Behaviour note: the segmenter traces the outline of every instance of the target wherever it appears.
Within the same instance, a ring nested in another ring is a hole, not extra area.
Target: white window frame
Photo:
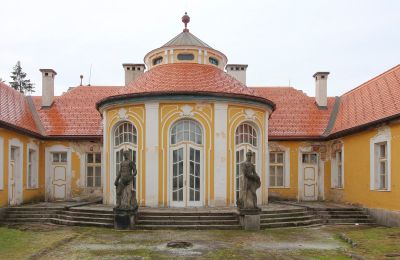
[[[4,141],[3,137],[0,137],[0,190],[3,190],[4,188]]]
[[[86,163],[85,168],[86,174],[85,183],[87,188],[102,188],[103,184],[102,175],[102,160],[103,158],[101,152],[87,152],[86,155]],[[93,168],[93,184],[92,186],[88,186],[88,168],[91,167]],[[96,177],[95,168],[100,166],[100,186],[95,186],[95,181]],[[100,154],[100,163],[96,163],[95,160],[95,158],[96,154]],[[88,159],[88,155],[91,154],[93,155],[93,162],[91,163],[89,163]]]
[[[270,156],[270,153],[275,152],[283,152],[284,154],[284,170],[283,168],[284,177],[283,175],[284,181],[283,180],[284,184],[283,186],[272,186],[270,183],[270,162],[268,157],[268,165],[267,169],[268,173],[268,179],[267,177],[268,187],[270,188],[277,189],[286,188],[290,188],[290,149],[289,147],[285,147],[281,145],[277,145],[276,143],[269,142],[269,152],[268,156]]]
[[[26,189],[37,189],[39,186],[39,175],[38,177],[39,169],[39,150],[37,145],[33,143],[28,143],[27,146],[26,156],[27,160],[26,169],[26,186],[25,184]],[[34,185],[27,185],[29,184],[28,179],[29,181],[29,166],[30,162],[29,161],[30,156],[29,158],[30,151],[34,151],[35,155],[32,162],[31,161],[32,177],[32,183],[30,183]]]
[[[344,174],[345,176],[344,167],[344,145],[342,144],[340,149],[335,151],[335,158],[332,158],[331,161],[331,188],[336,189],[344,189],[345,185],[344,179],[345,181]],[[338,173],[339,163],[338,157],[339,151],[341,154],[341,181],[342,185],[340,188],[339,183],[339,171]]]
[[[385,127],[378,130],[378,134],[370,140],[370,189],[374,191],[391,191],[391,133],[389,127]],[[380,189],[379,182],[379,144],[383,144],[381,143],[386,143],[386,152],[387,170],[386,168],[387,174],[387,187],[384,189]]]

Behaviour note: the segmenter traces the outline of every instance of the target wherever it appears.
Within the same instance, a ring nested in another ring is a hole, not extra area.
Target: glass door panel
[[[189,147],[189,171],[188,169],[189,177],[188,175],[189,181],[189,198],[188,205],[191,206],[196,206],[201,200],[200,196],[201,192],[201,161],[200,154],[201,156],[200,150],[196,149],[192,147]]]
[[[172,201],[175,206],[180,206],[178,205],[184,203],[184,148],[182,147],[172,151]]]

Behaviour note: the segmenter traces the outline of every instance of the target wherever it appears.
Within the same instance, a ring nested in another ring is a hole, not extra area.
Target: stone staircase
[[[181,211],[175,209],[173,210],[144,210],[138,212],[138,216],[137,229],[192,229],[201,230],[208,229],[223,230],[242,229],[236,212],[232,211]]]
[[[78,208],[52,207],[9,207],[2,222],[8,225],[15,225],[19,223],[49,223],[65,225],[80,226],[113,227],[113,215],[112,211],[84,209]]]
[[[327,208],[313,209],[316,215],[317,215],[323,220],[325,224],[346,225],[352,225],[356,224],[363,225],[376,225],[374,219],[369,216],[364,210],[360,208],[353,207],[339,208],[336,207],[332,208]]]
[[[261,228],[277,228],[288,227],[309,226],[313,226],[322,224],[322,220],[316,216],[311,212],[310,212],[305,209],[278,209],[272,211],[270,210],[266,211],[264,210],[261,212],[260,219]]]

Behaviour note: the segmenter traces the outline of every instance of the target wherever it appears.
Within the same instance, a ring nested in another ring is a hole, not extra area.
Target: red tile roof
[[[214,66],[190,63],[177,63],[175,64],[167,64],[157,66],[139,76],[138,79],[132,82],[127,86],[123,88],[118,92],[117,97],[134,96],[177,93],[210,94],[225,96],[232,96],[256,100],[275,106],[267,97],[260,97],[251,89],[247,87],[239,81],[222,70]]]
[[[334,126],[331,133],[337,133],[368,124],[396,115],[400,115],[400,65],[398,65],[393,68],[364,83],[358,87],[342,95],[340,106]]]
[[[304,93],[291,87],[257,87],[252,89],[255,91],[261,96],[268,98],[276,104],[276,110],[273,112],[269,121],[269,135],[271,139],[300,138],[321,137],[327,127],[335,102],[335,98],[332,97],[328,98],[328,104],[327,109],[319,109],[315,103],[315,98],[308,96]]]
[[[84,86],[78,86],[60,96],[55,97],[53,105],[49,108],[41,108],[41,97],[37,96],[33,97],[33,99],[41,121],[45,129],[47,135],[52,136],[102,136],[101,114],[96,109],[95,103],[103,98],[114,94],[120,87],[85,86]]]
[[[36,125],[28,103],[24,95],[3,83],[0,82],[0,123],[3,123],[7,125],[11,125],[18,128],[23,131],[26,131],[30,133],[39,135],[40,134],[39,130]]]

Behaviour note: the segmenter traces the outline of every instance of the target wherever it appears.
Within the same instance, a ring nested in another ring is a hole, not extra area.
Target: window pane
[[[270,159],[270,163],[275,163],[275,153],[271,152],[270,154],[270,158],[268,159]]]
[[[53,162],[59,162],[59,154],[57,153],[53,153]],[[14,155],[13,149],[12,151],[12,155]],[[14,159],[12,158],[11,158],[12,160]]]
[[[283,153],[277,153],[277,162],[279,163],[283,163]]]
[[[381,144],[380,147],[380,157],[382,158],[386,158],[386,144]]]
[[[283,186],[283,178],[284,180],[283,173],[283,167],[281,166],[277,166],[276,171],[277,169],[277,186]]]
[[[101,163],[101,153],[96,153],[95,156],[95,162],[97,163]]]
[[[93,154],[91,153],[90,152],[87,156],[88,163],[93,163]]]
[[[61,153],[61,162],[67,162],[67,153]]]
[[[90,166],[88,167],[87,168],[87,176],[89,177],[93,177],[93,168],[94,167]]]

